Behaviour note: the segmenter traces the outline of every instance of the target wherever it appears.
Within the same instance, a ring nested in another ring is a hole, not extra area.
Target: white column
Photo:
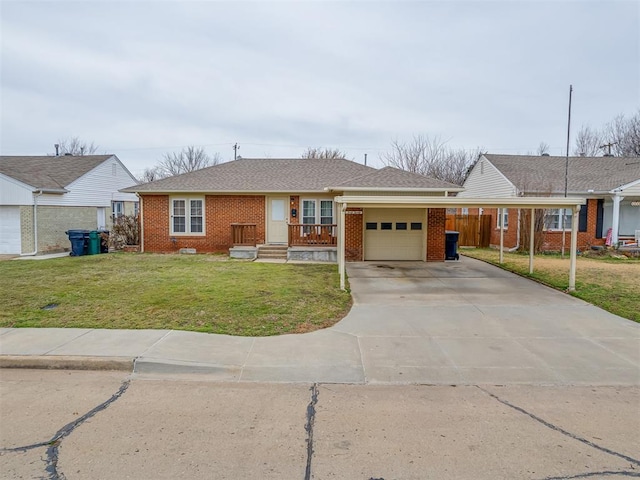
[[[569,291],[575,291],[576,271],[577,242],[579,222],[579,218],[580,206],[573,207],[572,224],[571,236],[570,253],[570,262]]]
[[[504,255],[503,256],[504,244],[504,208],[500,208],[499,210],[499,214],[500,236],[500,242],[499,259],[499,263],[502,264]]]
[[[345,291],[345,244],[346,246],[345,237],[345,222],[346,216],[345,214],[347,206],[346,204],[341,204],[340,209],[340,215],[338,228],[339,232],[338,243],[338,263],[340,279],[340,288]]]
[[[534,234],[535,236],[535,209],[532,208],[530,211],[530,235],[529,258],[529,273],[532,274],[533,272],[534,254],[535,242]]]
[[[620,196],[619,192],[616,192],[614,196],[612,196],[613,202],[612,227],[612,244],[615,245],[618,243],[619,237],[619,222],[620,208],[620,204],[624,197]]]

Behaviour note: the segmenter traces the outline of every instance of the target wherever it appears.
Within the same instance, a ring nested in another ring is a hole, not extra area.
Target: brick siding
[[[170,201],[167,195],[143,195],[144,249],[148,252],[166,253],[175,252],[182,248],[195,248],[198,253],[226,253],[231,246],[231,223],[255,223],[257,227],[257,243],[265,243],[265,197],[260,195],[205,195],[205,235],[170,235]]]
[[[427,214],[427,262],[440,262],[445,260],[445,233],[446,209],[440,208],[429,208]]]
[[[363,212],[361,208],[347,208],[347,212],[361,212],[358,214],[351,214],[347,213],[345,216],[345,257],[346,261],[363,261]]]

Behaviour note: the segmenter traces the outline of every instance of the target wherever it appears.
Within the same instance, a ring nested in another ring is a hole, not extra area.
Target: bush
[[[120,250],[126,245],[139,245],[139,217],[136,215],[121,215],[114,220],[114,224],[109,236],[109,249]]]

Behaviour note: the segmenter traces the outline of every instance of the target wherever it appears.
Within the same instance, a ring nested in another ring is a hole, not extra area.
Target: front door
[[[278,244],[288,244],[288,229],[287,225],[288,221],[287,210],[287,198],[283,197],[269,197],[267,211],[268,222],[267,233],[267,243]]]

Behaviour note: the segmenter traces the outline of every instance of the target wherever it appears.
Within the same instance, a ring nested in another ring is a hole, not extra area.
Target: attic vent
[[[484,163],[482,160],[480,163],[480,173],[483,174],[484,174]]]

